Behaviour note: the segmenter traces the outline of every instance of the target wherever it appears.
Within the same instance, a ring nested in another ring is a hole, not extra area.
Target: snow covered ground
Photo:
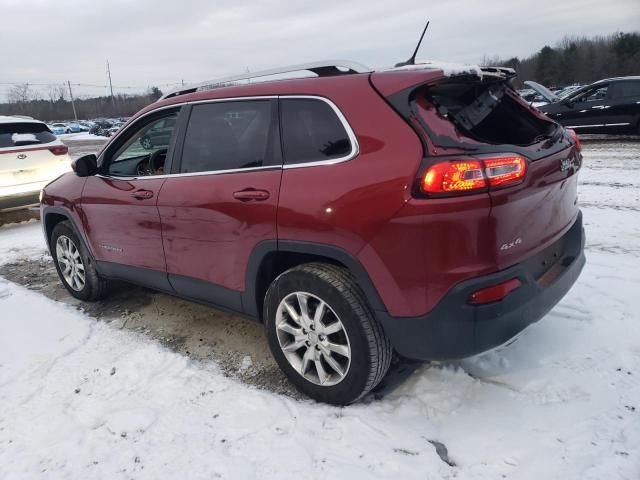
[[[61,134],[56,136],[63,141],[100,141],[104,142],[108,140],[108,138],[103,136],[94,135],[90,133],[86,132],[81,132],[77,133]]]
[[[426,366],[416,371],[404,385],[381,401],[371,399],[347,408],[334,408],[249,387],[222,374],[215,362],[197,362],[167,349],[147,337],[91,319],[69,305],[58,303],[0,278],[0,479],[52,478],[157,479],[266,478],[529,479],[640,479],[640,175],[640,143],[597,142],[585,145],[585,165],[581,172],[580,196],[587,233],[587,264],[576,286],[548,316],[524,332],[516,342],[500,350],[453,365]],[[42,255],[44,248],[38,223],[0,227],[0,262]],[[450,464],[441,460],[431,440],[447,446]]]

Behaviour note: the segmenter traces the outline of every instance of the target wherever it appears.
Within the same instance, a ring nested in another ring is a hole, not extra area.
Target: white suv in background
[[[0,213],[39,205],[39,192],[45,185],[71,169],[71,160],[68,154],[68,149],[50,130],[45,123],[29,118],[6,116],[0,116]]]

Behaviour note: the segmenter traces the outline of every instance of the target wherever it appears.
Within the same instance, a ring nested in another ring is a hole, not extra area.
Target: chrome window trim
[[[568,126],[564,127],[567,128],[574,128],[572,129],[578,128],[599,127],[620,126],[626,126],[631,124],[627,122],[625,123],[619,123],[599,124],[582,125]]]
[[[309,99],[322,101],[330,106],[338,118],[346,132],[351,145],[351,151],[343,157],[286,165],[274,165],[236,169],[216,170],[199,172],[164,174],[138,177],[134,176],[125,177],[99,174],[95,176],[105,179],[123,180],[127,181],[181,177],[203,176],[277,169],[287,169],[302,168],[337,164],[349,161],[356,157],[360,151],[356,135],[348,121],[339,108],[328,98],[317,95],[265,95],[263,96],[235,97],[189,101],[163,106],[149,111],[137,118],[131,125],[148,116],[167,109],[178,109],[187,105],[192,105],[236,101],[268,100],[279,99]],[[103,155],[109,145],[116,141],[129,127],[122,129],[103,147],[99,154],[99,158]]]
[[[205,103],[212,103],[224,101],[238,101],[253,100],[276,99],[279,97],[277,96],[272,95],[268,96],[235,97],[227,98],[180,102],[155,108],[137,117],[131,125],[146,117],[161,111],[171,109],[179,109],[184,106]],[[108,141],[100,152],[100,157],[108,146],[118,139],[124,132],[129,129],[129,124],[126,128],[122,128]]]
[[[304,99],[319,100],[324,102],[330,106],[338,118],[346,132],[351,145],[351,151],[346,156],[335,158],[287,165],[283,164],[283,169],[304,168],[325,165],[332,165],[348,161],[356,157],[360,153],[359,144],[356,136],[347,119],[337,106],[330,100],[328,98],[316,95],[280,95],[279,99]]]
[[[180,177],[208,176],[211,175],[220,175],[230,173],[240,173],[263,170],[270,170],[281,169],[281,166],[275,165],[269,165],[271,166],[266,166],[245,168],[197,172],[182,173],[155,175],[136,177],[108,176],[100,174],[94,175],[103,179],[122,180],[126,181],[158,179]]]

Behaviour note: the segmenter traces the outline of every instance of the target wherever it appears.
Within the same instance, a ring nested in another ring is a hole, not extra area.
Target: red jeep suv
[[[303,392],[320,401],[344,405],[362,398],[385,376],[393,353],[417,360],[446,360],[470,356],[503,344],[548,312],[572,286],[584,265],[584,235],[577,200],[577,175],[582,159],[577,137],[522,101],[510,84],[514,71],[494,68],[445,69],[426,64],[374,71],[352,62],[322,62],[251,74],[269,80],[269,75],[303,73],[294,78],[247,83],[247,76],[228,77],[172,92],[138,113],[97,154],[76,159],[73,171],[44,187],[41,208],[44,232],[62,283],[76,299],[95,300],[106,294],[109,279],[123,280],[243,315],[263,323],[273,356],[288,378]],[[148,144],[149,133],[161,129],[167,134]]]

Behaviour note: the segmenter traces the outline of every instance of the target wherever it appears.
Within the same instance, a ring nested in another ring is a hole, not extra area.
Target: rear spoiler
[[[518,75],[514,69],[506,67],[481,67],[480,69],[483,74],[484,75],[497,76],[502,78],[509,79],[516,77]]]

